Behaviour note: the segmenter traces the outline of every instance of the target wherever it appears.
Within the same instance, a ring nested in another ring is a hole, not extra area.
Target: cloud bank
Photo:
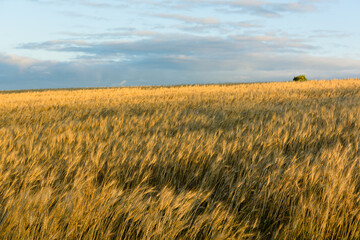
[[[128,62],[105,61],[99,62],[92,60],[87,60],[67,62],[59,62],[39,61],[13,56],[0,55],[0,85],[2,90],[23,89],[54,88],[83,87],[161,85],[199,84],[212,83],[251,82],[278,81],[291,81],[293,76],[305,72],[314,79],[320,79],[327,78],[330,74],[333,78],[354,77],[360,73],[360,61],[336,58],[320,57],[313,57],[306,55],[298,55],[294,57],[288,54],[270,56],[258,53],[249,53],[225,60],[214,60],[196,59],[179,55],[166,58],[162,57]]]
[[[83,23],[89,21],[90,27],[76,27],[58,31],[62,37],[50,38],[43,41],[23,41],[16,46],[15,51],[20,52],[47,53],[66,54],[73,57],[66,60],[41,61],[35,58],[25,57],[4,52],[0,56],[0,90],[19,89],[117,86],[162,85],[244,82],[289,81],[294,75],[305,74],[312,79],[354,77],[360,73],[360,60],[330,57],[318,54],[327,50],[313,38],[321,39],[338,38],[344,34],[340,31],[320,30],[311,32],[312,38],[299,34],[292,34],[268,24],[271,19],[280,19],[293,14],[301,16],[305,14],[318,11],[320,7],[334,1],[310,0],[279,1],[247,0],[184,0],[180,1],[148,0],[117,1],[113,0],[97,1],[72,0],[71,3],[51,0],[31,0],[36,4],[43,6],[52,6],[56,14]],[[111,18],[117,17],[119,12],[125,14],[121,21],[115,21]],[[138,22],[133,24],[126,23],[131,16]],[[73,11],[73,5],[79,7],[79,11]]]

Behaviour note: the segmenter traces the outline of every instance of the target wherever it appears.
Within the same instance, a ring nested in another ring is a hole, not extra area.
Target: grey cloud
[[[67,11],[63,11],[59,12],[59,13],[69,17],[78,18],[84,18],[92,20],[107,20],[109,19],[105,17],[101,17],[92,15],[81,14],[77,12]]]
[[[116,80],[116,76],[121,75],[121,71],[118,66],[102,63],[103,64],[88,62],[62,62],[37,61],[25,66],[24,66],[13,61],[6,61],[11,58],[0,55],[0,72],[2,73],[0,76],[0,90],[25,89],[54,88],[85,87],[93,87],[108,86],[112,83],[118,85],[122,83]]]
[[[120,2],[118,1],[104,1],[100,3],[98,2],[86,0],[81,1],[79,0],[75,0],[70,3],[76,2],[85,6],[99,8],[120,8],[131,7],[142,8],[147,7],[169,9],[173,11],[203,7],[219,7],[229,12],[239,12],[257,15],[257,16],[274,17],[279,17],[287,13],[297,13],[314,11],[318,9],[320,4],[328,4],[337,1],[335,0],[299,0],[290,2],[286,1],[280,2],[276,1],[254,0],[227,0],[229,1],[221,0],[175,0],[171,1],[165,0],[158,0],[154,1],[150,0],[145,1],[141,0],[129,0]],[[51,0],[32,0],[41,3],[59,3],[59,1]],[[173,17],[178,17],[181,21],[181,15]],[[66,5],[66,2],[61,3]]]
[[[142,30],[142,31],[131,28],[127,29],[125,29],[121,31],[110,31],[98,33],[92,33],[66,32],[62,32],[62,34],[79,39],[93,39],[91,40],[98,39],[110,39],[128,37],[149,37],[157,35],[157,32],[149,30]]]
[[[290,81],[294,75],[305,74],[312,79],[327,79],[332,78],[355,77],[360,74],[360,61],[339,58],[319,57],[302,54],[267,54],[260,52],[256,53],[245,53],[234,55],[230,58],[217,58],[207,59],[181,55],[156,56],[136,61],[126,62],[84,60],[72,62],[59,62],[39,61],[18,57],[0,55],[0,90],[8,89],[60,88],[81,87],[122,86],[157,85],[199,84],[208,83],[243,82]]]
[[[227,37],[199,37],[188,35],[157,35],[153,37],[136,41],[111,41],[103,42],[69,41],[50,41],[38,43],[28,43],[18,47],[25,49],[38,49],[54,51],[80,53],[100,59],[104,57],[122,57],[131,60],[137,61],[138,59],[151,58],[155,56],[162,57],[178,55],[182,55],[206,59],[215,59],[220,58],[225,59],[246,53],[266,52],[267,53],[298,53],[316,50],[318,48],[307,43],[303,40],[294,38],[271,36],[249,36],[239,35]]]
[[[179,14],[168,14],[161,13],[157,14],[151,14],[150,16],[158,17],[182,22],[184,24],[177,25],[173,25],[169,28],[176,29],[192,33],[205,33],[210,31],[214,31],[223,34],[228,34],[232,31],[241,29],[258,28],[262,25],[252,22],[248,21],[228,22],[230,21],[221,21],[217,18],[211,17],[205,18],[207,17],[202,17],[202,18],[185,15]]]
[[[36,61],[12,57],[0,56],[0,90],[19,89],[56,88],[87,87],[116,86],[163,85],[195,84],[237,82],[290,81],[295,74],[305,74],[312,79],[326,79],[331,78],[354,77],[360,73],[360,61],[347,59],[318,57],[306,55],[267,55],[262,53],[252,54],[245,53],[231,59],[200,59],[183,56],[176,56],[160,57],[137,62],[103,62],[83,61],[60,63],[62,62]]]
[[[220,7],[224,11],[236,13],[246,13],[255,15],[259,16],[270,17],[279,17],[286,13],[296,13],[309,12],[317,10],[319,3],[323,3],[326,1],[308,1],[300,0],[288,3],[288,1],[280,2],[256,0],[232,0],[228,1],[218,0],[207,1],[195,0],[186,0],[188,2],[206,5],[211,5]]]
[[[311,35],[309,35],[309,38],[344,38],[354,35],[346,32],[330,30],[315,30],[317,31],[312,31]]]
[[[56,0],[30,0],[30,1],[39,3],[44,4],[53,4],[57,2]]]
[[[79,4],[85,6],[99,8],[104,8],[121,7],[125,7],[128,5],[124,4],[120,4],[116,1],[108,0],[110,1],[102,0],[100,4],[98,1],[82,0],[61,1],[58,0],[31,0],[29,1],[45,4],[50,4],[48,3],[55,4],[65,4],[74,5],[74,3]],[[127,2],[129,1],[125,1],[123,2]]]
[[[132,3],[129,1],[121,1],[123,2],[117,1],[111,1],[105,2],[107,1],[102,1],[101,3],[92,1],[80,1],[80,4],[84,6],[98,8],[126,8],[130,6],[128,5]]]
[[[260,28],[263,26],[260,24],[248,21],[241,21],[239,22],[230,22],[226,23],[229,27],[238,28],[238,27],[247,28]]]

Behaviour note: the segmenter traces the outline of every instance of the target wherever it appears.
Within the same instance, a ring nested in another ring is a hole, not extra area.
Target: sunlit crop
[[[270,239],[360,239],[360,80],[343,80],[227,85],[69,90],[0,93],[0,239]]]

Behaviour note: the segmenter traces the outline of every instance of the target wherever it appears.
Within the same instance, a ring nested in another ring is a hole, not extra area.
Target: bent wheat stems
[[[66,91],[67,90],[0,94],[0,239],[360,239],[360,233],[360,149],[360,80],[342,80],[253,84],[140,88],[121,88]]]

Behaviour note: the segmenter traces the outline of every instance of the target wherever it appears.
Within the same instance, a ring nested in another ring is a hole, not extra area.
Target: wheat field
[[[343,80],[226,85],[121,88],[19,92],[15,93],[0,92],[0,239],[275,239],[360,239],[360,79]]]

